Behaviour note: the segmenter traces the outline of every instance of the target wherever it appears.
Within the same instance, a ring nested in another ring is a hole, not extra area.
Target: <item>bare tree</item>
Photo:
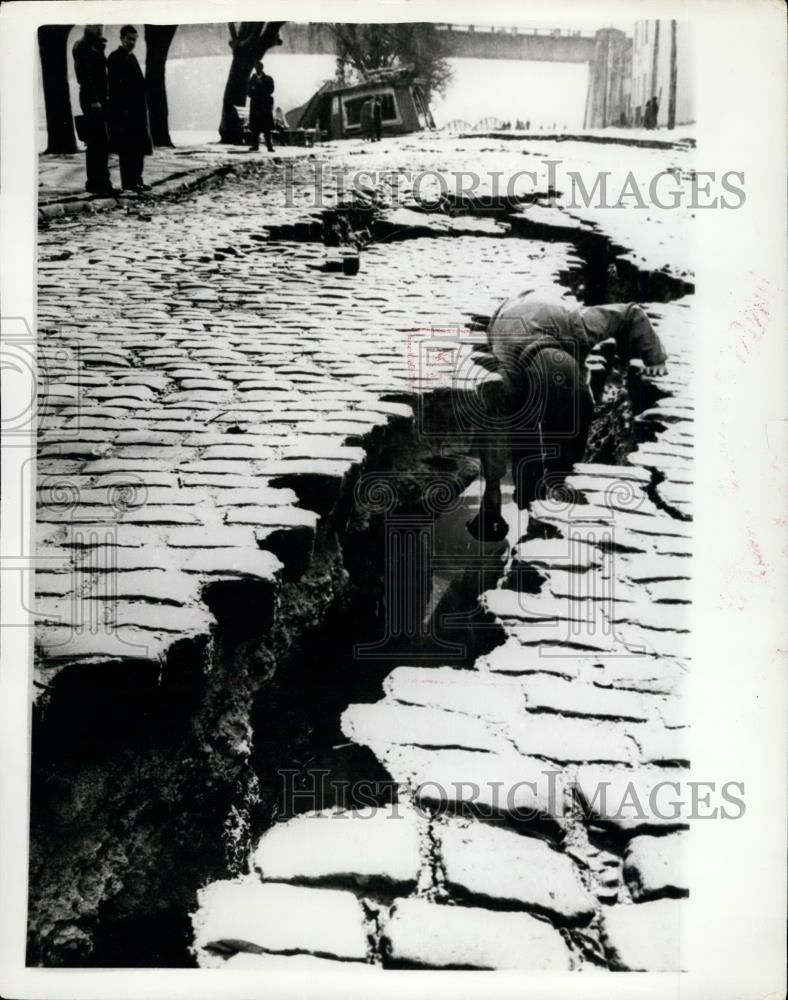
[[[431,91],[444,92],[451,78],[452,72],[446,57],[448,51],[443,33],[439,32],[433,23],[415,23],[374,24],[336,23],[328,25],[336,43],[337,59],[337,79],[346,83],[353,70],[363,81],[371,70],[410,65],[417,76],[424,79],[428,99]]]
[[[68,64],[67,41],[72,25],[47,25],[38,27],[38,42],[41,66],[47,129],[47,147],[45,152],[49,154],[74,153],[77,149],[72,113],[68,76]]]
[[[225,87],[219,131],[221,143],[241,144],[243,140],[243,131],[236,107],[246,103],[249,80],[255,63],[271,48],[282,43],[279,33],[280,28],[287,22],[242,22],[237,26],[232,22],[228,25],[230,32],[230,45],[233,55]]]
[[[144,34],[146,46],[145,73],[146,95],[150,121],[151,134],[154,146],[161,147],[173,147],[168,126],[168,105],[166,89],[166,62],[170,45],[177,29],[177,25],[158,25],[144,24]]]

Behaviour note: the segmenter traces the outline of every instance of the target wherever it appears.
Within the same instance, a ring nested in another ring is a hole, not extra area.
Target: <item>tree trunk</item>
[[[670,63],[670,81],[668,115],[668,129],[674,129],[676,121],[677,74],[677,24],[676,20],[671,20],[671,40]]]
[[[47,147],[45,152],[49,154],[76,153],[77,149],[72,113],[68,78],[67,41],[72,25],[48,25],[38,27],[38,41],[41,65],[47,129]]]
[[[221,121],[219,127],[220,142],[228,144],[243,144],[243,132],[240,119],[235,107],[245,105],[250,77],[255,63],[271,48],[280,44],[279,30],[285,22],[242,22],[237,30],[234,24],[229,25],[231,38],[229,43],[233,54],[223,97]]]
[[[660,20],[656,19],[654,23],[654,31],[653,52],[651,78],[651,97],[657,97],[658,67],[660,40]],[[657,128],[656,116],[652,127]]]
[[[166,62],[169,48],[178,25],[155,25],[147,24],[143,27],[146,46],[145,73],[146,94],[153,144],[157,147],[173,147],[168,126],[168,106],[166,88]]]

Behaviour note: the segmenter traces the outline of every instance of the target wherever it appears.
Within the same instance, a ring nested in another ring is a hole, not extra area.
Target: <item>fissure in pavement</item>
[[[466,461],[469,441],[420,440],[409,422],[396,420],[359,438],[367,456],[360,476],[396,483],[397,500],[383,509],[359,499],[359,477],[334,478],[312,473],[283,473],[272,478],[271,487],[293,489],[301,506],[321,514],[320,527],[272,531],[262,544],[284,564],[279,583],[222,580],[205,587],[202,598],[219,623],[210,640],[177,643],[157,673],[146,663],[65,667],[35,714],[31,830],[30,961],[36,964],[182,965],[190,963],[188,918],[202,884],[243,871],[252,843],[293,807],[293,792],[303,810],[350,804],[336,800],[346,780],[364,778],[379,785],[381,803],[391,794],[387,773],[368,748],[345,742],[338,722],[346,705],[379,699],[383,676],[397,663],[467,665],[503,641],[501,629],[478,609],[475,599],[501,576],[506,552],[473,552],[463,532],[474,503],[475,465]],[[584,263],[561,274],[568,286],[600,302],[619,297],[623,286],[611,261],[615,250],[604,237],[512,222],[514,238],[570,241]],[[589,439],[590,460],[619,462],[636,440],[634,414],[653,405],[655,397],[628,402],[623,372],[613,374]],[[414,579],[418,546],[426,544],[449,556],[438,584],[422,591],[411,621],[394,637],[386,632],[394,593],[385,589]],[[415,548],[401,550],[397,561],[386,560],[387,533],[396,519],[417,523]],[[423,397],[434,425],[450,422],[455,401],[449,392]],[[420,233],[372,219],[370,241],[418,237]],[[437,478],[446,485],[443,508],[424,509],[423,485]],[[685,285],[660,277],[656,284],[669,297],[685,293]],[[308,220],[298,234],[311,239],[317,234]],[[363,213],[349,224],[354,233],[368,216]],[[326,776],[315,795],[314,773]]]

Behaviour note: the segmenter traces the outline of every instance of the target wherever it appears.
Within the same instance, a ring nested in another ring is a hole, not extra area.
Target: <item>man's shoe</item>
[[[250,146],[247,152],[251,153],[259,151],[259,147],[260,146],[256,145],[254,146]]]
[[[141,181],[135,185],[134,189],[138,192],[145,192],[151,190],[151,185],[144,182],[145,181]]]

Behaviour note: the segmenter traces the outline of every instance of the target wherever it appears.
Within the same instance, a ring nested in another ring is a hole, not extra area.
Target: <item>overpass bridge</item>
[[[445,37],[448,57],[456,57],[580,63],[592,61],[596,33],[563,29],[486,26],[442,23],[436,26]],[[186,24],[179,27],[172,44],[169,58],[186,58],[193,56],[224,55],[228,53],[229,32],[226,23],[211,24]],[[326,24],[288,22],[281,30],[283,45],[277,48],[277,53],[336,55],[334,39]]]
[[[591,61],[594,53],[595,32],[561,29],[441,24],[436,26],[446,38],[450,55],[456,57],[503,59],[578,63]]]

